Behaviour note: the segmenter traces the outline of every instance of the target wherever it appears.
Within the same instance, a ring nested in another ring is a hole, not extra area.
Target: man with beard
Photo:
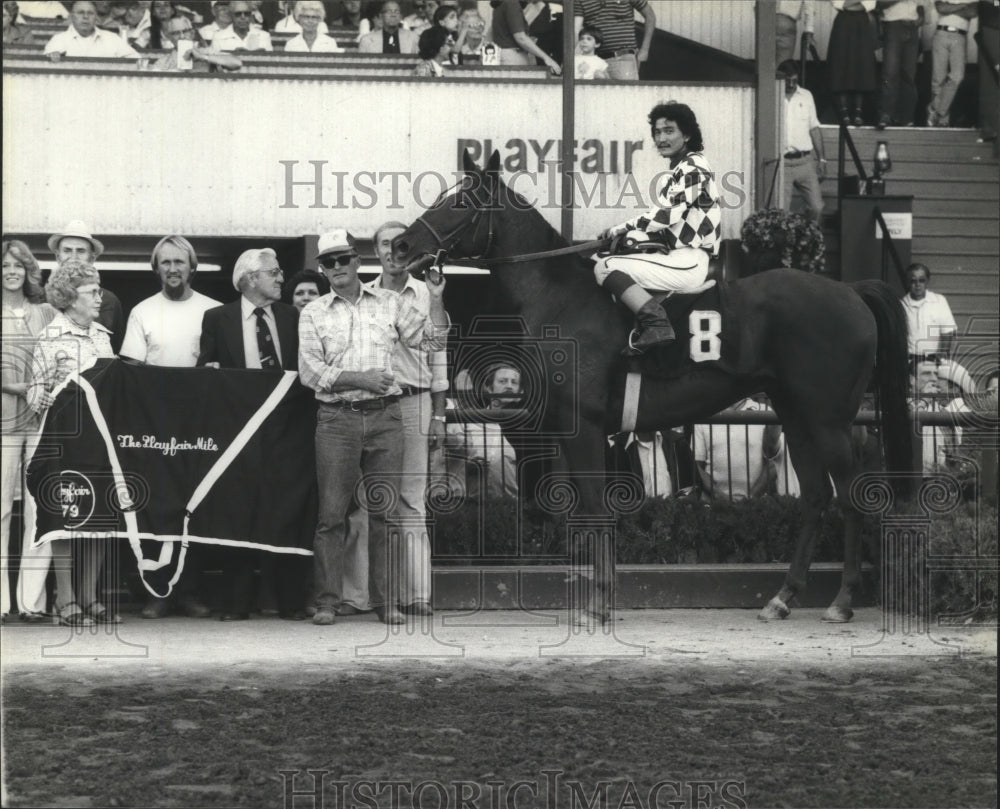
[[[152,252],[151,265],[161,284],[161,291],[136,305],[130,315],[120,357],[161,367],[195,367],[198,357],[203,315],[207,310],[218,307],[220,303],[191,289],[191,282],[199,263],[193,246],[183,236],[169,235],[160,240]],[[190,617],[207,617],[210,613],[193,592],[193,577],[189,574],[181,577],[174,597],[178,611]],[[156,619],[165,617],[169,613],[171,599],[151,597],[141,612],[143,618]],[[195,570],[197,552],[193,548],[189,550],[188,570]]]
[[[121,352],[122,357],[157,366],[182,367],[194,367],[198,359],[203,313],[221,304],[217,301],[195,291],[190,285],[199,264],[195,251],[188,239],[178,235],[169,235],[160,240],[152,252],[151,265],[161,284],[161,291],[136,305],[130,315]]]

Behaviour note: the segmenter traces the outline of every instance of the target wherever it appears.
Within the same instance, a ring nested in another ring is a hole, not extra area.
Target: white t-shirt
[[[195,367],[199,355],[203,312],[221,305],[216,301],[196,291],[185,301],[171,301],[161,292],[137,304],[130,314],[120,355],[142,361],[150,365],[170,367]]]
[[[909,354],[937,354],[940,335],[955,333],[957,327],[949,305],[943,295],[928,291],[923,299],[915,300],[908,294],[902,298],[908,321]]]
[[[44,47],[44,54],[62,53],[70,57],[137,58],[139,54],[118,35],[102,29],[97,29],[91,36],[83,37],[72,27],[67,30],[55,34]]]
[[[257,28],[251,28],[244,39],[240,37],[231,25],[217,32],[212,40],[212,45],[220,51],[229,52],[240,50],[255,51],[261,50],[271,52],[273,48],[270,36],[267,32]]]
[[[749,425],[697,424],[694,428],[694,457],[696,462],[705,462],[707,472],[713,483],[714,496],[735,499],[743,499],[749,496],[751,486],[759,477],[764,466],[763,444],[765,425]],[[738,410],[766,410],[767,408],[749,399]]]
[[[575,78],[581,80],[591,80],[595,78],[595,74],[603,70],[607,70],[607,62],[595,54],[584,55],[577,53],[574,59],[575,67]]]

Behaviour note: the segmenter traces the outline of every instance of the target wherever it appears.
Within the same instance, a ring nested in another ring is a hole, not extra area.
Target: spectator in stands
[[[619,80],[635,80],[639,78],[639,66],[648,59],[653,33],[656,27],[656,17],[652,7],[646,0],[628,0],[624,2],[608,3],[603,0],[581,0],[576,7],[576,22],[577,30],[583,25],[595,27],[601,30],[603,37],[602,47],[597,54],[607,62],[609,78]],[[642,41],[637,48],[634,17],[636,11],[644,17],[644,28]]]
[[[924,15],[923,0],[877,0],[882,13],[883,53],[880,109],[878,128],[883,129],[889,125],[912,126],[917,102],[917,92],[915,83],[917,62],[921,50],[920,39]]]
[[[361,0],[343,0],[342,6],[343,10],[343,15],[334,22],[340,27],[352,31],[358,31],[363,18],[361,12]]]
[[[860,126],[864,124],[862,109],[864,94],[874,92],[876,88],[876,71],[875,60],[876,36],[874,24],[868,15],[876,8],[876,0],[830,0],[837,12],[832,27],[828,46],[827,59],[830,91],[837,97],[838,113],[842,124]]]
[[[285,287],[285,294],[286,302],[292,304],[299,312],[309,303],[321,296],[330,293],[329,283],[322,274],[314,270],[305,269],[300,271],[291,277]]]
[[[20,12],[23,18],[32,19],[43,19],[47,20],[58,19],[64,19],[69,16],[65,4],[58,2],[51,2],[51,0],[21,0],[20,5]]]
[[[38,417],[27,405],[27,393],[31,377],[31,362],[36,340],[57,312],[44,301],[40,267],[26,244],[16,239],[2,243],[2,347],[2,421],[0,427],[2,478],[0,486],[0,552],[2,556],[0,587],[4,620],[13,607],[9,586],[8,553],[14,500],[23,489],[25,460],[32,455],[37,442]],[[29,497],[22,497],[23,544],[18,538],[21,560],[17,588],[17,601],[22,620],[32,622],[46,620],[46,603],[45,581],[51,558],[51,549],[47,542],[36,548],[32,547],[35,526],[34,501]]]
[[[342,49],[334,38],[326,35],[326,26],[323,20],[325,13],[323,3],[318,0],[302,0],[296,4],[295,11],[296,18],[300,24],[301,33],[287,42],[285,46],[285,52],[335,53],[342,52]]]
[[[414,69],[413,74],[420,77],[432,77],[439,78],[444,76],[444,65],[449,64],[452,48],[448,33],[443,27],[435,25],[421,32],[419,37],[418,52],[421,60]]]
[[[150,27],[149,48],[156,50],[173,48],[173,43],[165,34],[166,23],[177,16],[186,16],[195,26],[201,21],[201,17],[189,9],[169,0],[154,0],[150,10]]]
[[[765,493],[775,475],[775,469],[766,460],[764,451],[765,425],[756,424],[740,425],[719,425],[697,424],[694,429],[694,456],[703,490],[709,498],[735,500],[758,496]],[[748,397],[730,408],[739,411],[761,411],[769,409]]]
[[[527,25],[519,0],[490,0],[494,7],[492,25],[492,40],[499,49],[500,65],[536,65],[536,58],[545,64],[553,75],[561,75],[561,66],[533,42],[527,32]],[[646,0],[631,0],[645,4]]]
[[[241,295],[238,301],[206,310],[203,315],[198,366],[250,369],[278,372],[298,369],[298,309],[280,302],[283,274],[273,249],[265,248],[245,250],[237,260],[233,272],[233,285]],[[223,564],[224,603],[221,621],[241,621],[249,619],[253,600],[253,572],[259,554],[249,549],[226,548]],[[299,565],[300,559],[288,555],[275,563],[279,616],[288,620],[305,620],[303,607],[305,571]]]
[[[258,27],[253,26],[253,10],[249,2],[242,0],[236,0],[229,5],[233,21],[230,26],[218,32],[212,41],[212,46],[221,51],[257,51],[272,52],[273,48],[270,36],[267,32]]]
[[[316,437],[317,475],[321,502],[315,542],[316,625],[332,625],[342,598],[346,520],[356,487],[363,481],[370,504],[381,485],[397,491],[405,438],[399,401],[403,391],[392,373],[394,348],[400,341],[416,351],[443,350],[449,324],[442,302],[444,280],[426,282],[429,315],[421,312],[405,297],[375,286],[362,285],[357,275],[360,262],[355,241],[346,230],[340,229],[321,235],[317,259],[331,284],[332,292],[307,306],[302,313],[299,328],[300,345],[299,372],[303,383],[316,391],[319,409]],[[397,607],[398,593],[388,589],[388,538],[385,512],[373,508],[369,515],[369,589],[371,605],[384,624],[400,624],[406,620]]]
[[[783,150],[784,170],[784,202],[791,211],[796,193],[804,199],[807,218],[820,223],[822,217],[823,201],[820,184],[825,177],[826,165],[825,150],[813,96],[809,91],[799,85],[799,67],[796,61],[790,59],[781,63],[779,70],[785,81],[784,111],[785,117],[785,142]]]
[[[487,43],[485,36],[486,25],[484,20],[476,9],[464,10],[460,18],[460,25],[456,45],[458,49],[458,59],[460,64],[482,64],[484,47]]]
[[[4,45],[11,45],[26,44],[31,41],[30,31],[24,26],[17,24],[19,12],[18,4],[12,0],[4,0],[3,5],[3,37],[2,41]]]
[[[418,50],[418,35],[400,26],[400,10],[399,3],[394,0],[385,0],[382,4],[379,15],[381,23],[381,29],[362,36],[359,42],[359,53],[379,53],[388,54],[393,53],[416,54]]]
[[[301,33],[303,29],[298,18],[300,10],[301,2],[290,2],[286,4],[287,14],[276,23],[273,29],[274,33]],[[321,34],[327,34],[328,30],[325,20],[325,8],[322,2],[319,2],[322,15],[318,24],[317,29]]]
[[[99,27],[118,33],[123,27],[127,27],[124,18],[127,5],[126,0],[95,0],[94,4],[96,13],[95,24]]]
[[[191,281],[197,269],[198,261],[194,248],[183,236],[173,235],[162,238],[152,251],[151,266],[161,285],[160,292],[142,301],[132,309],[120,355],[124,358],[159,367],[194,367],[197,363],[203,314],[209,309],[219,306],[219,302],[192,290]],[[210,610],[198,600],[193,587],[194,578],[191,574],[195,557],[202,555],[191,547],[188,552],[186,572],[172,595],[179,609],[190,617],[208,617]],[[141,613],[143,618],[156,619],[165,617],[169,610],[169,599],[150,597]],[[168,21],[168,28],[185,22],[193,30],[191,22],[184,17],[179,16]]]
[[[482,496],[482,487],[492,497],[516,497],[518,489],[517,478],[517,460],[515,451],[503,435],[501,425],[492,421],[466,423],[454,422],[447,425],[444,442],[447,467],[451,480],[466,481],[466,493],[473,498]],[[510,361],[491,365],[484,374],[479,394],[472,403],[479,407],[494,410],[520,407],[522,395],[522,373]]]
[[[101,296],[100,277],[93,265],[69,259],[60,264],[51,274],[45,288],[46,299],[59,312],[45,328],[34,349],[32,362],[33,376],[27,392],[27,402],[35,413],[41,414],[53,403],[57,389],[70,374],[90,368],[98,359],[114,357],[107,329],[97,322]],[[120,623],[121,618],[98,601],[97,582],[102,566],[106,544],[104,539],[84,539],[75,541],[68,539],[52,540],[52,556],[56,579],[56,612],[60,625],[76,627]],[[74,593],[74,566],[79,580],[79,593]]]
[[[957,327],[949,305],[945,297],[928,289],[931,276],[929,268],[922,264],[916,263],[908,267],[906,273],[909,292],[901,299],[906,311],[908,323],[909,352],[912,359],[920,359],[928,357],[946,356],[950,354],[954,335]]]
[[[967,38],[970,22],[977,17],[977,2],[948,2],[937,0],[935,4],[938,17],[932,44],[932,98],[927,110],[928,126],[947,127],[950,123],[950,109],[958,88],[965,76],[967,52]]]
[[[786,60],[793,58],[797,42],[797,33],[805,37],[805,48],[814,43],[814,0],[776,0],[776,64],[780,64]]]
[[[126,3],[124,19],[125,27],[124,36],[133,47],[144,49],[148,47],[150,41],[151,17],[148,4],[136,0]]]
[[[417,0],[413,3],[414,13],[406,17],[402,22],[402,26],[418,35],[428,28],[433,24],[433,18],[439,6],[437,0]]]
[[[65,31],[55,34],[45,46],[44,52],[53,61],[58,61],[64,57],[86,57],[137,58],[139,54],[118,35],[96,27],[96,12],[94,4],[91,0],[74,0],[70,8],[70,27]]]
[[[539,48],[558,62],[561,61],[562,48],[561,37],[561,26],[555,26],[552,21],[551,9],[547,0],[530,0],[524,4],[523,11],[528,35]]]
[[[92,265],[104,251],[103,243],[91,236],[89,227],[81,221],[75,220],[66,225],[63,231],[49,237],[47,245],[59,264],[69,260],[75,260]],[[125,321],[121,303],[117,296],[106,288],[102,293],[98,322],[110,332],[113,352],[117,353],[121,346],[125,329]]]
[[[600,29],[589,26],[583,26],[580,30],[578,36],[577,52],[574,60],[575,68],[575,77],[579,80],[605,79],[609,78],[607,62],[595,54],[603,39]]]
[[[213,17],[213,22],[199,29],[199,33],[202,39],[208,44],[212,44],[216,35],[221,31],[231,26],[232,22],[232,16],[230,4],[230,0],[215,0],[211,5]]]
[[[230,53],[223,53],[211,45],[205,45],[199,41],[198,33],[191,21],[185,15],[177,15],[168,21],[164,30],[165,40],[171,43],[172,50],[158,59],[154,67],[158,70],[169,70],[188,69],[198,72],[209,72],[219,68],[232,71],[242,69],[242,60]],[[190,48],[177,44],[182,41],[190,41],[194,43]],[[191,65],[185,67],[180,64],[180,60]]]
[[[939,375],[937,363],[930,361],[922,361],[917,364],[916,372],[917,376],[916,388],[918,396],[913,403],[913,409],[925,412],[956,412],[963,407],[960,399],[946,403],[948,389],[944,381]],[[926,474],[948,471],[950,461],[955,455],[961,435],[956,435],[956,427],[941,425],[939,426],[921,426],[922,454],[922,471]]]
[[[693,483],[692,477],[694,465],[690,448],[681,435],[673,429],[664,432],[656,431],[621,433],[609,439],[611,450],[610,466],[613,471],[631,473],[643,481],[644,493],[647,499],[669,497]]]

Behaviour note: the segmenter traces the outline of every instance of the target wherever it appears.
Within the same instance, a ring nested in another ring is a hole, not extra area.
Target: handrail
[[[842,181],[844,177],[845,159],[845,146],[850,150],[852,159],[857,170],[860,179],[862,183],[866,182],[868,178],[850,133],[846,124],[842,122],[840,126],[838,146],[838,170],[837,174],[838,188],[838,202],[843,197],[842,188]]]
[[[891,258],[903,289],[907,288],[907,283],[905,269],[880,207],[876,205],[874,209],[875,219],[883,234],[882,245],[882,259],[881,280],[886,283],[887,256]]]

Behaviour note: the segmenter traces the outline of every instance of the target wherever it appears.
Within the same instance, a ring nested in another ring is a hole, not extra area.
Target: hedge
[[[618,517],[616,529],[617,559],[620,564],[732,563],[790,562],[802,520],[798,499],[790,497],[768,496],[735,502],[720,501],[710,504],[685,498],[647,501],[638,512]],[[566,564],[565,518],[544,521],[541,514],[508,499],[490,499],[484,503],[468,502],[453,511],[432,517],[434,564]],[[931,552],[940,556],[997,556],[997,510],[993,507],[962,502],[953,512],[932,516],[930,527]],[[932,573],[932,615],[956,614],[956,620],[995,621],[997,616],[997,574],[995,569],[986,572],[958,571]],[[836,501],[822,516],[813,559],[817,562],[842,562],[843,515]],[[880,520],[868,514],[862,518],[862,558],[879,568]]]

